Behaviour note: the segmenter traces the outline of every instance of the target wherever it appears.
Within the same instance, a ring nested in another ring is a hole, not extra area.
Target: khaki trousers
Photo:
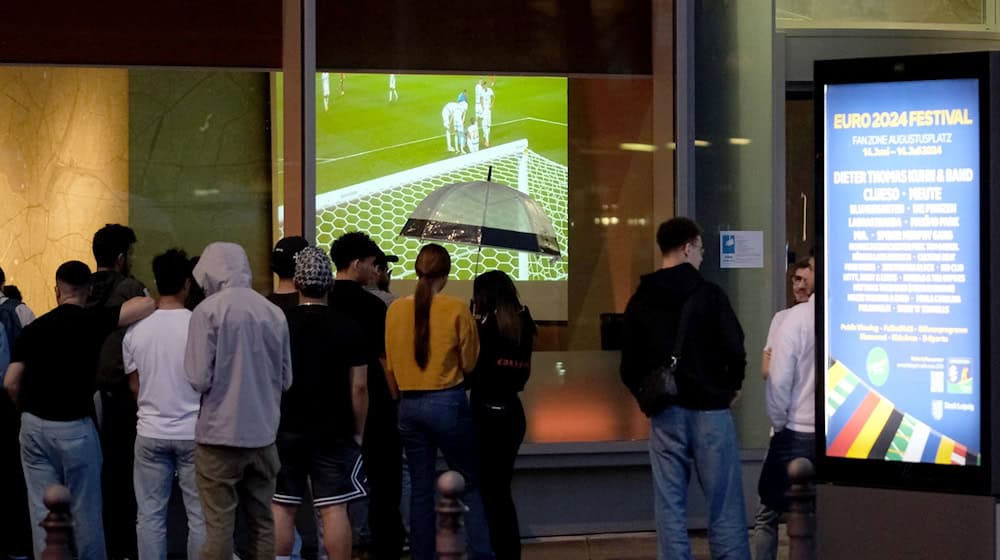
[[[260,448],[243,448],[197,444],[195,452],[196,480],[205,520],[205,540],[201,556],[203,560],[228,560],[233,558],[234,549],[233,538],[237,507],[241,505],[246,514],[251,558],[246,560],[273,560],[275,553],[274,527],[271,506],[271,501],[275,490],[276,478],[280,464],[275,444]]]

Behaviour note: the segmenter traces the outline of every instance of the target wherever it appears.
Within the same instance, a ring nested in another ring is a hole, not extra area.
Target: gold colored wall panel
[[[107,223],[128,223],[128,71],[66,68],[11,68],[0,68],[0,263],[6,274],[8,284],[16,284],[37,315],[55,306],[53,292],[55,270],[63,261],[77,259],[95,267],[90,245],[93,233]]]

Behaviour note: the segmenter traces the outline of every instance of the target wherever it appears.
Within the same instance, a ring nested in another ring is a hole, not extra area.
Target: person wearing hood
[[[699,271],[704,252],[700,227],[690,218],[676,217],[660,225],[656,238],[662,254],[662,269],[644,276],[625,310],[621,371],[623,382],[637,398],[643,393],[645,380],[676,358],[676,395],[658,399],[640,399],[642,410],[652,420],[649,441],[654,483],[655,518],[660,558],[691,558],[686,505],[692,470],[696,472],[709,508],[709,541],[713,558],[750,559],[740,466],[740,451],[730,407],[740,391],[746,366],[743,331],[727,297],[720,287],[703,279]],[[679,356],[674,356],[684,303],[689,303]]]
[[[201,407],[195,430],[195,460],[196,480],[205,519],[205,543],[202,549],[202,558],[233,558],[233,537],[237,504],[245,509],[253,559],[274,559],[275,545],[271,500],[275,490],[279,461],[275,443],[279,420],[282,393],[292,385],[292,374],[288,326],[283,311],[251,288],[251,272],[247,256],[242,247],[232,243],[217,242],[206,246],[192,274],[207,296],[191,314],[185,357],[185,370],[189,383],[201,396]]]

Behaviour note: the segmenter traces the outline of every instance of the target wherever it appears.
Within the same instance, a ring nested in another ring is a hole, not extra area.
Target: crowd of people
[[[475,279],[472,304],[441,293],[451,269],[450,256],[442,246],[428,243],[418,255],[416,296],[399,298],[388,291],[389,263],[396,262],[361,231],[344,234],[325,252],[300,237],[281,238],[272,251],[271,266],[279,281],[266,297],[253,290],[249,261],[243,248],[233,243],[212,242],[195,259],[173,248],[152,259],[157,298],[130,274],[136,236],[130,228],[113,223],[94,234],[95,272],[81,261],[67,261],[56,269],[55,308],[37,318],[18,297],[0,298],[0,371],[3,375],[1,464],[6,485],[0,553],[12,558],[40,558],[44,547],[45,490],[58,483],[70,489],[75,554],[81,559],[167,558],[168,505],[176,480],[187,516],[187,558],[292,558],[301,544],[295,521],[298,507],[309,499],[315,508],[320,558],[351,559],[354,526],[367,526],[373,559],[400,558],[408,540],[411,559],[435,558],[434,494],[439,450],[449,467],[465,476],[469,558],[520,558],[520,535],[510,488],[515,458],[525,432],[525,419],[518,395],[528,380],[535,325],[508,275],[491,271]],[[407,521],[400,514],[404,473],[412,481]],[[364,500],[369,508],[348,508]]]
[[[235,534],[245,538],[239,553],[256,560],[293,558],[300,546],[296,512],[309,499],[315,508],[320,558],[350,559],[354,526],[367,526],[373,559],[400,558],[408,540],[413,560],[435,559],[435,486],[438,456],[465,477],[465,525],[470,559],[520,559],[521,542],[511,488],[515,459],[526,432],[525,413],[518,396],[529,379],[536,326],[509,276],[497,270],[476,277],[471,304],[443,292],[451,273],[451,255],[440,245],[426,244],[416,257],[416,294],[398,298],[389,291],[390,263],[397,262],[362,232],[345,233],[325,252],[300,237],[281,238],[270,256],[277,287],[265,297],[253,290],[249,259],[239,244],[212,242],[194,259],[173,248],[152,259],[157,299],[130,275],[135,233],[123,225],[108,225],[93,236],[97,272],[75,259],[57,267],[54,309],[36,318],[0,273],[0,367],[7,398],[0,398],[0,476],[5,483],[0,553],[15,558],[42,557],[45,490],[57,483],[70,488],[75,550],[81,559],[167,558],[167,509],[175,478],[187,513],[187,558],[233,559]],[[814,457],[815,333],[812,257],[795,263],[792,281],[796,304],[773,317],[761,363],[772,436],[758,487],[762,502],[748,539],[739,445],[731,410],[742,389],[747,363],[743,329],[725,292],[700,274],[704,248],[699,225],[681,216],[658,227],[661,269],[643,276],[625,311],[620,375],[651,422],[649,445],[660,558],[688,558],[687,488],[695,475],[707,499],[712,557],[762,560],[776,557],[779,516],[786,510],[787,466],[794,457]],[[404,478],[409,480],[409,514],[402,516]],[[347,507],[366,500],[368,509]]]

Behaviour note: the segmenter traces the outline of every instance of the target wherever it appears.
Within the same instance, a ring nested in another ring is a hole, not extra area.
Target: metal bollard
[[[816,560],[816,547],[815,536],[816,530],[815,507],[815,468],[810,460],[800,457],[791,461],[788,467],[789,478],[791,483],[786,495],[789,500],[789,513],[787,521],[787,530],[789,538],[789,560]]]
[[[447,471],[440,476],[437,481],[437,490],[442,495],[435,509],[438,515],[438,525],[436,535],[436,550],[440,560],[458,560],[464,557],[466,545],[460,534],[462,523],[462,515],[469,510],[460,499],[465,489],[465,481],[460,473],[453,471]]]
[[[51,486],[46,490],[43,500],[46,507],[49,511],[46,517],[40,524],[46,532],[46,545],[40,560],[72,560],[71,542],[73,538],[73,526],[70,511],[70,491],[64,486],[56,484]]]

